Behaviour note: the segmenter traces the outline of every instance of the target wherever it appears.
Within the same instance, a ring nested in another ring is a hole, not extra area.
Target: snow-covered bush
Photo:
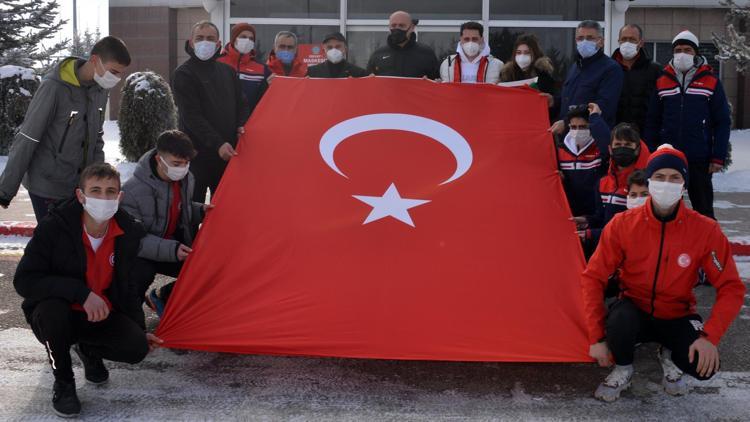
[[[120,149],[128,161],[137,161],[140,156],[153,147],[159,134],[165,130],[176,128],[177,120],[176,109],[170,87],[160,75],[150,71],[132,73],[127,79],[123,87],[118,122],[121,136],[120,141]]]
[[[11,144],[18,128],[23,121],[27,109],[33,94],[39,86],[39,81],[32,69],[16,66],[6,65],[0,67],[0,155],[7,155]]]

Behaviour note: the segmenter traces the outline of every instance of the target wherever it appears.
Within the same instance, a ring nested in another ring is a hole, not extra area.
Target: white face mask
[[[335,64],[341,62],[344,58],[344,54],[341,50],[333,48],[328,50],[327,49],[326,54],[327,58],[330,62]]]
[[[480,46],[478,43],[474,42],[468,42],[462,44],[462,48],[465,54],[469,57],[473,57],[478,55],[480,51]]]
[[[531,62],[531,55],[529,54],[518,54],[516,55],[515,56],[515,61],[518,66],[522,69],[524,70],[528,68],[530,66]]]
[[[173,181],[177,181],[182,180],[186,176],[189,171],[189,163],[183,167],[175,166],[171,166],[160,156],[160,160],[166,169],[166,173],[168,178]]]
[[[105,70],[103,75],[101,77],[95,69],[93,76],[94,80],[98,85],[104,89],[110,89],[119,83],[121,79],[113,74],[109,71],[104,68],[103,64],[100,59],[97,58],[101,67]]]
[[[627,209],[632,209],[637,208],[643,206],[646,202],[648,198],[648,196],[640,196],[635,198],[627,197]]]
[[[684,183],[676,183],[656,181],[649,179],[649,184],[648,189],[653,202],[661,209],[665,209],[669,208],[678,202],[682,198]]]
[[[206,61],[212,58],[216,52],[217,47],[215,42],[207,41],[201,41],[194,44],[194,51],[197,58],[203,61]]]
[[[673,64],[675,68],[679,71],[684,73],[691,69],[694,65],[694,56],[690,54],[684,53],[676,53],[673,57]]]
[[[112,218],[117,211],[119,206],[119,200],[104,200],[85,196],[85,202],[83,205],[84,210],[98,223],[103,223]]]
[[[572,129],[569,131],[569,135],[573,140],[579,148],[584,146],[590,141],[591,137],[589,129]]]
[[[621,44],[619,49],[622,56],[625,60],[630,60],[636,57],[638,53],[638,45],[630,42],[625,42]]]
[[[237,38],[234,45],[237,51],[242,54],[247,54],[251,52],[254,48],[254,41],[248,38]]]

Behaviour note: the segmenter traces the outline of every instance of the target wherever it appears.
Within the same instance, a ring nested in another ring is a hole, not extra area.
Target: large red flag
[[[547,131],[547,102],[531,89],[435,83],[421,79],[374,78],[331,80],[277,78],[246,126],[246,133],[223,178],[214,202],[178,281],[158,331],[168,347],[243,353],[406,359],[512,361],[588,361],[579,278],[584,262],[558,175],[553,144]]]

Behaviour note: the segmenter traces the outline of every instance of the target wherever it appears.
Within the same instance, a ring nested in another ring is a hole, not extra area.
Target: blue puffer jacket
[[[619,64],[599,50],[594,56],[584,59],[579,56],[569,69],[562,90],[561,99],[560,120],[564,119],[569,110],[569,106],[573,106],[582,104],[595,103],[601,108],[604,121],[611,127],[615,125],[618,103],[620,98],[624,77],[622,68]]]
[[[728,101],[721,83],[710,66],[704,64],[697,68],[688,84],[685,87],[671,65],[666,66],[663,74],[657,81],[656,91],[652,96],[648,111],[644,136],[649,148],[653,151],[660,145],[666,143],[685,153],[689,161],[704,162],[708,161],[722,165],[726,158],[731,124]]]

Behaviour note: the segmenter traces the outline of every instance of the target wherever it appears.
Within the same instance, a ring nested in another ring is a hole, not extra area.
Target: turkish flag
[[[216,197],[176,285],[157,333],[168,347],[239,353],[402,359],[504,361],[589,361],[579,279],[584,261],[557,170],[554,146],[548,129],[546,100],[530,89],[481,85],[441,84],[425,80],[393,78],[331,79],[298,79],[277,77],[254,113],[221,182]]]

